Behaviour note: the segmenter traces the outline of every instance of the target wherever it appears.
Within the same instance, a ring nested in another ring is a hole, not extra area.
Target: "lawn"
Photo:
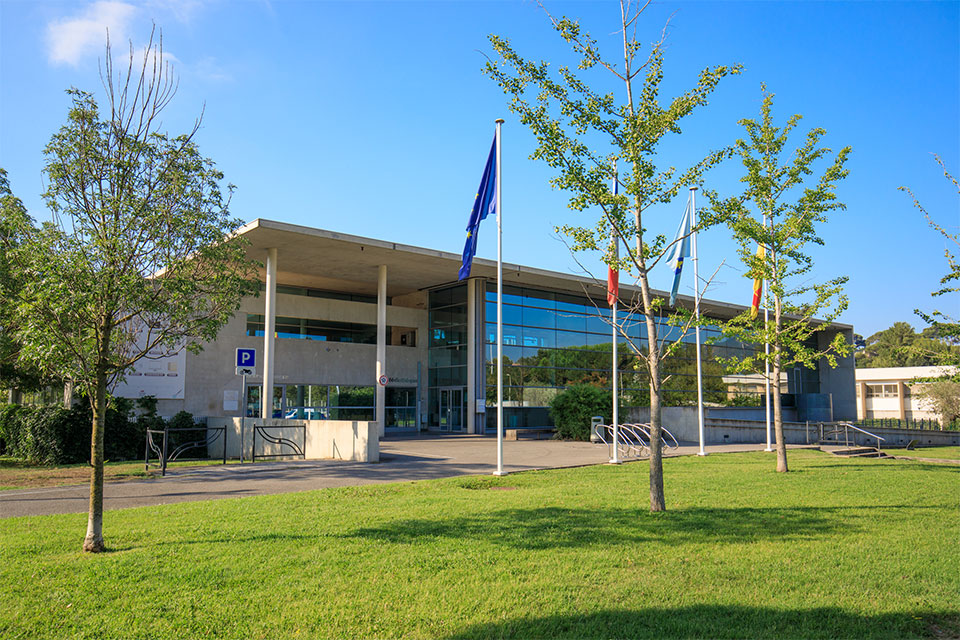
[[[903,448],[896,449],[892,448],[888,449],[884,447],[883,451],[889,455],[898,456],[909,456],[921,458],[933,458],[955,460],[960,461],[960,446],[941,446],[939,447],[921,447],[908,450]]]
[[[0,638],[344,637],[479,638],[876,638],[955,637],[960,633],[960,585],[958,469],[947,466],[906,461],[840,459],[812,451],[792,451],[790,475],[776,475],[772,456],[763,452],[665,459],[664,465],[669,512],[651,515],[647,509],[647,464],[642,463],[348,488],[107,512],[104,527],[111,553],[89,557],[79,552],[86,515],[0,519]]]

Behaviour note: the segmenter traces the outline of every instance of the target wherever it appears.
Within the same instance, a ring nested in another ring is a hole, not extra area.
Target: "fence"
[[[938,420],[931,418],[917,420],[913,419],[881,418],[859,420],[852,424],[868,429],[872,427],[906,429],[929,430],[943,430],[960,431],[960,420],[955,420],[951,423],[947,424],[945,428],[941,428],[941,424]]]

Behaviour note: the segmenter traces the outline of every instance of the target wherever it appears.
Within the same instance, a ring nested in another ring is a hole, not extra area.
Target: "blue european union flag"
[[[495,136],[489,155],[466,229],[467,236],[463,254],[462,265],[458,273],[459,281],[469,277],[474,256],[476,252],[478,231],[480,223],[491,213],[496,213],[496,138]]]

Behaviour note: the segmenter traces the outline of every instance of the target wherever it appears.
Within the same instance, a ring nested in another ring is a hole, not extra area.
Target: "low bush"
[[[18,405],[0,405],[0,454],[24,460],[34,464],[54,465],[80,463],[90,460],[92,413],[89,402],[82,400],[69,410],[56,406],[39,407]],[[104,458],[110,461],[137,459],[143,456],[146,428],[162,429],[166,422],[156,414],[156,402],[153,398],[137,400],[136,405],[128,399],[116,398],[111,400],[106,416],[104,436]],[[181,411],[171,421],[171,426],[193,426],[193,415]]]
[[[550,405],[550,413],[557,430],[557,437],[562,439],[589,440],[591,419],[594,416],[603,416],[605,421],[610,421],[612,416],[612,401],[610,391],[590,385],[576,385],[565,390],[554,397]]]

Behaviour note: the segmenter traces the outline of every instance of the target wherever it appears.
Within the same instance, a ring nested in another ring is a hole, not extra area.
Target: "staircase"
[[[860,457],[883,458],[890,457],[878,448],[863,446],[861,447],[854,447],[828,450],[830,454],[840,457]]]

